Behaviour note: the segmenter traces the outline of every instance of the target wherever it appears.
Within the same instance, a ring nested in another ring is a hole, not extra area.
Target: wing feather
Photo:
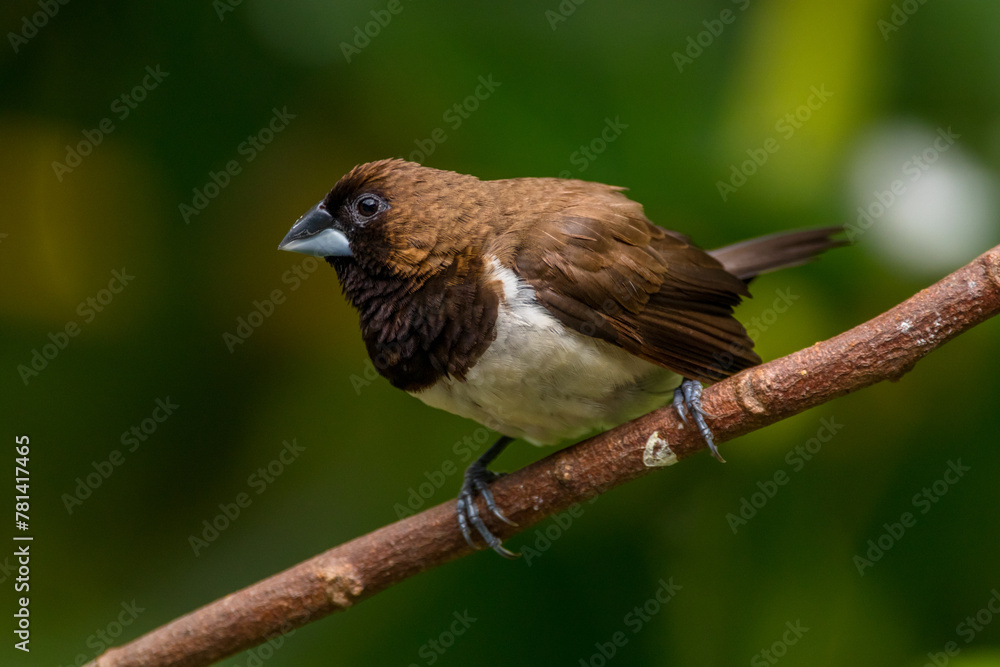
[[[594,185],[582,205],[579,198],[567,198],[565,207],[546,213],[526,235],[528,240],[513,256],[514,269],[534,288],[539,300],[559,321],[579,332],[611,342],[640,357],[688,377],[704,381],[716,381],[761,362],[743,326],[733,317],[733,309],[748,293],[744,282],[727,271],[718,260],[690,243],[687,237],[660,229],[646,219],[639,204],[627,199],[614,188]]]

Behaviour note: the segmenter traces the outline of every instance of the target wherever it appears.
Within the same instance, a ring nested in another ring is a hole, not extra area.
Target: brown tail
[[[832,248],[848,245],[848,241],[830,237],[844,231],[840,226],[818,228],[783,232],[751,239],[710,251],[709,254],[723,264],[727,271],[743,280],[748,281],[760,274],[803,264],[815,259],[817,255]]]

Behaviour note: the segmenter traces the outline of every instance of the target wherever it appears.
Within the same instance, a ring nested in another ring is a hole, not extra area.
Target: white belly
[[[578,333],[564,326],[536,301],[531,287],[509,270],[493,262],[493,275],[503,281],[505,298],[498,311],[495,339],[462,381],[446,377],[430,387],[412,394],[427,404],[474,420],[505,435],[524,439],[535,444],[552,444],[571,439],[578,439],[634,418],[666,403],[681,380],[678,375],[632,355],[607,342]]]

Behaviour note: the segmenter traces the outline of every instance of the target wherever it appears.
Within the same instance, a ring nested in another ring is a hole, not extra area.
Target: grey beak
[[[279,245],[278,249],[311,255],[319,257],[338,256],[352,256],[352,252],[347,238],[343,232],[337,228],[337,223],[326,209],[321,201],[298,219]]]

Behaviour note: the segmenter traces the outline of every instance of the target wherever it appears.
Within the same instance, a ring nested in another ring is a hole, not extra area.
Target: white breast
[[[553,444],[604,430],[645,413],[667,402],[681,379],[676,374],[632,355],[607,342],[581,334],[564,326],[536,301],[533,289],[509,269],[503,268],[494,260],[491,264],[492,278],[502,281],[505,299],[500,305],[496,325],[496,338],[462,381],[445,377],[427,389],[410,393],[429,405],[472,419],[503,434],[528,440],[534,444]]]

